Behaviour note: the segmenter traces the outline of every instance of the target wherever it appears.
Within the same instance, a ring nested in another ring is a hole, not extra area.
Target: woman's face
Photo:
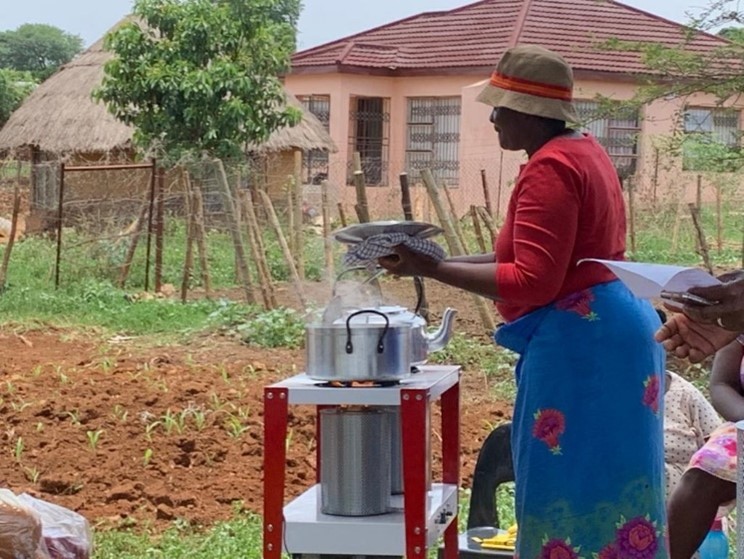
[[[490,119],[499,137],[501,148],[505,150],[516,151],[524,149],[525,125],[523,115],[516,111],[503,107],[498,107],[493,109]]]

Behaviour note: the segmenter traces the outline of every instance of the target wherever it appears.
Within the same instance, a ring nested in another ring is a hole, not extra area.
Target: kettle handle
[[[384,313],[374,310],[369,309],[365,310],[362,310],[352,313],[347,317],[346,322],[347,340],[345,348],[347,354],[353,354],[353,346],[351,338],[351,327],[350,322],[352,318],[359,315],[368,313],[371,314],[375,314],[384,318],[385,324],[383,331],[378,340],[377,351],[380,355],[384,350],[384,338],[389,329],[390,323],[389,318]]]

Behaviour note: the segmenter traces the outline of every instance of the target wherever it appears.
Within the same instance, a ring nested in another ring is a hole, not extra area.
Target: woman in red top
[[[521,354],[516,373],[518,391],[513,418],[512,446],[516,480],[515,511],[519,527],[517,553],[520,559],[615,559],[661,559],[666,558],[662,414],[664,353],[652,336],[661,323],[650,305],[635,298],[604,266],[580,262],[583,258],[624,259],[625,246],[625,214],[619,178],[607,154],[593,138],[566,127],[566,122],[578,122],[571,101],[573,82],[571,69],[560,56],[537,46],[520,46],[507,51],[478,100],[494,107],[491,118],[503,150],[525,150],[530,159],[520,172],[494,253],[435,261],[398,246],[395,255],[380,259],[380,264],[395,274],[425,276],[491,298],[507,323],[497,329],[495,342]]]

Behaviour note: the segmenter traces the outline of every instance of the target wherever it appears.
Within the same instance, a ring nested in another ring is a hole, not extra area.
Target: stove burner
[[[394,380],[392,381],[329,381],[316,383],[316,386],[322,387],[339,388],[383,388],[395,386],[399,385],[399,381]]]

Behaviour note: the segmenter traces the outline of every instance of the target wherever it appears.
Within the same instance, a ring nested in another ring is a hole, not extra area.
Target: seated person
[[[739,341],[734,341],[717,352],[713,364],[710,382],[710,390],[713,406],[727,422],[714,431],[704,446],[694,454],[689,466],[670,498],[668,507],[671,559],[689,559],[702,543],[719,511],[732,503],[736,497],[737,437],[735,422],[744,419],[744,348]]]
[[[666,490],[668,498],[682,477],[692,457],[704,444],[708,438],[722,422],[714,408],[697,388],[675,373],[667,371],[664,404],[664,431]],[[500,527],[495,502],[496,488],[504,482],[515,481],[511,453],[511,423],[506,423],[495,428],[484,441],[475,466],[467,524],[468,528],[487,526]]]
[[[666,371],[666,390],[664,400],[664,431],[666,494],[668,499],[684,474],[694,453],[700,449],[715,430],[721,425],[722,421],[712,405],[696,387],[675,373]]]

